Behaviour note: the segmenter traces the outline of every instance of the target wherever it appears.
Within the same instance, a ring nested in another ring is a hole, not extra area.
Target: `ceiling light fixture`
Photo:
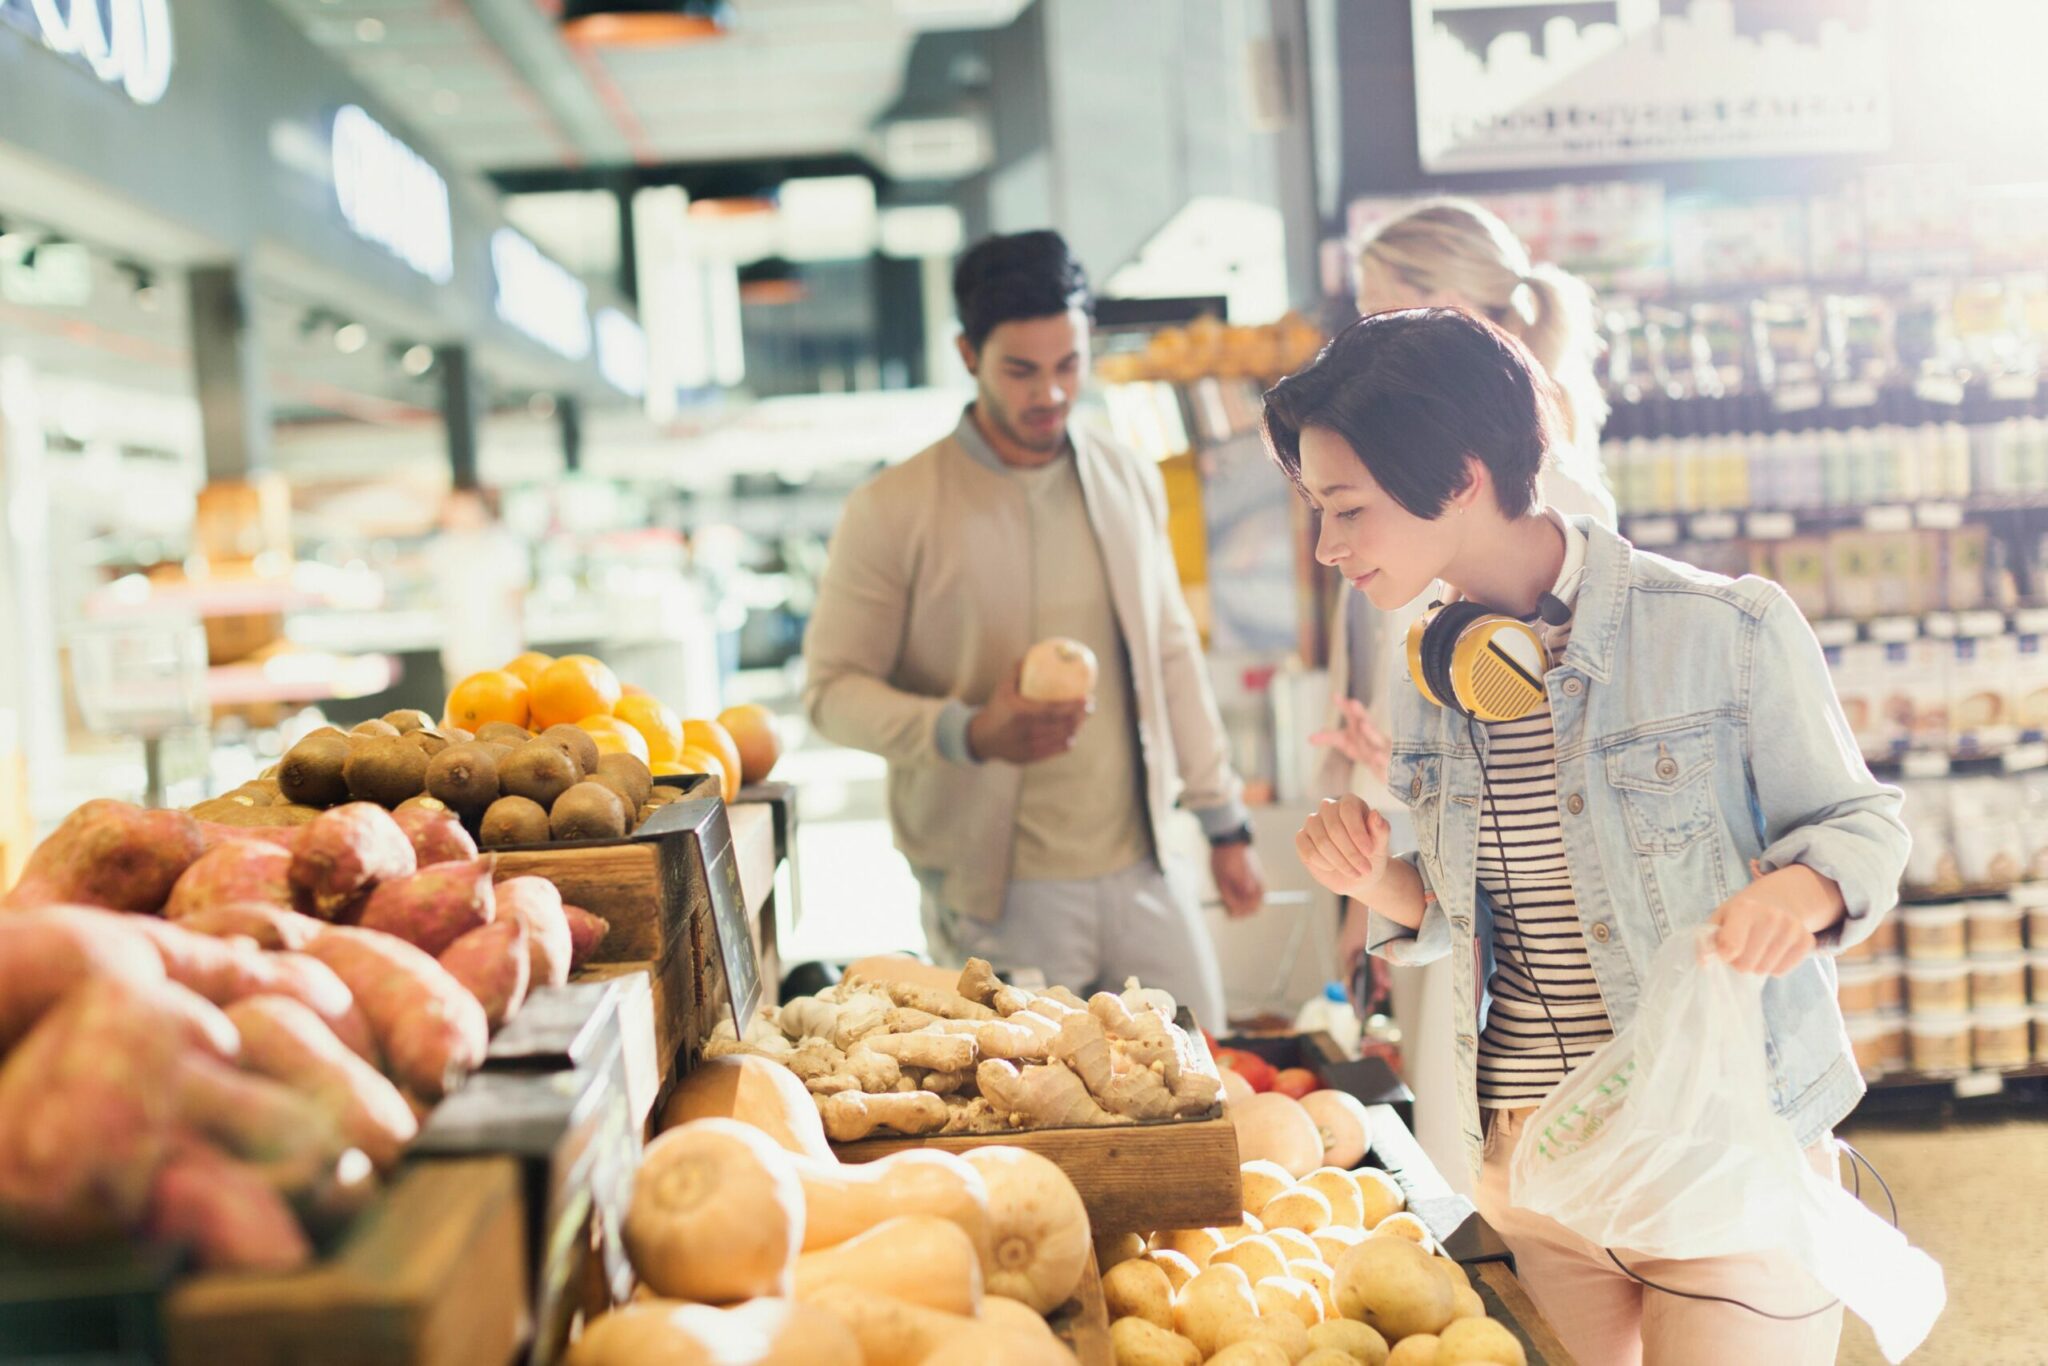
[[[414,344],[404,349],[399,356],[399,366],[404,373],[415,378],[423,377],[433,366],[435,357],[432,348],[424,344]]]
[[[376,43],[382,41],[386,35],[386,27],[383,21],[374,17],[366,17],[358,21],[355,27],[355,35],[358,41],[365,43]]]
[[[564,0],[561,21],[565,37],[574,42],[596,46],[670,45],[700,42],[725,36],[731,26],[730,0]]]
[[[368,343],[369,335],[367,327],[359,322],[349,322],[338,327],[334,334],[333,343],[337,351],[345,355],[353,355],[363,350]]]
[[[115,262],[115,270],[130,281],[133,302],[138,309],[144,312],[156,312],[162,304],[162,292],[152,271],[145,267],[132,262]]]

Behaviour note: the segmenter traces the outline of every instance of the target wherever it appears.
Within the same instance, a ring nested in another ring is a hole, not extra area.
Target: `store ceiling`
[[[589,49],[565,42],[556,26],[560,0],[272,0],[444,152],[474,171],[692,163],[867,151],[876,119],[900,94],[912,43],[924,31],[999,28],[1013,20],[1029,0],[735,0],[732,29],[723,39],[685,46]]]

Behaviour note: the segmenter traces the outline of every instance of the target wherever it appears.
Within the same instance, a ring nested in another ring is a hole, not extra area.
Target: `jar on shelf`
[[[1971,970],[1967,960],[1950,963],[1908,962],[1905,973],[1906,1001],[1909,1012],[1915,1016],[1939,1016],[1964,1012],[1970,1009]]]
[[[2007,1009],[2025,1006],[2028,1002],[2028,981],[2029,965],[2025,956],[2019,952],[1988,955],[1973,955],[1969,961],[1970,983],[1970,998],[1973,1008],[1998,1008]]]
[[[2037,1004],[2048,1005],[2048,948],[2036,948],[2028,952],[2029,992],[2030,1000]]]
[[[2048,1065],[2048,1006],[2037,1005],[2032,1008],[2032,1058],[2034,1063]]]
[[[2012,901],[2022,908],[2026,922],[2025,935],[2028,945],[2034,949],[2048,950],[2048,881],[2015,887],[2011,895]]]
[[[2024,928],[2027,915],[2025,908],[2010,900],[2001,898],[1967,903],[1968,909],[1966,937],[1969,952],[1973,955],[2018,953],[2024,949]]]
[[[1960,961],[1966,954],[1968,909],[1964,903],[1951,903],[1936,905],[1906,907],[1902,913],[1905,951],[1909,961],[1922,962]]]
[[[1932,1016],[1908,1016],[1907,1023],[1909,1042],[1909,1060],[1914,1071],[1933,1074],[1962,1072],[1970,1069],[1972,1049],[1972,1019],[1966,1014]]]
[[[1976,1011],[1972,1016],[1972,1040],[1971,1053],[1974,1067],[1981,1070],[2008,1070],[2027,1066],[2032,1057],[2030,1032],[2034,1012],[2022,1007]]]
[[[1875,955],[1881,957],[1896,957],[1904,952],[1903,921],[1896,911],[1883,917],[1864,942],[1871,946]]]
[[[1881,1011],[1877,1018],[1883,1027],[1878,1039],[1878,1053],[1885,1072],[1900,1071],[1907,1069],[1910,1058],[1910,1035],[1906,1016],[1903,1011]]]
[[[1903,1010],[1905,1006],[1904,970],[1907,960],[1895,955],[1888,955],[1875,961],[1875,986],[1877,998],[1877,1008],[1884,1010]]]
[[[1881,1008],[1879,980],[1885,971],[1882,963],[1871,961],[1853,961],[1838,964],[1838,1004],[1845,1017],[1871,1013]]]
[[[1867,1079],[1880,1076],[1887,1070],[1886,1041],[1888,1035],[1896,1032],[1896,1025],[1878,1013],[1845,1014],[1845,1023],[1858,1068]]]

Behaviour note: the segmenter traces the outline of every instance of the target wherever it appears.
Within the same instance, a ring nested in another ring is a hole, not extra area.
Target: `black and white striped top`
[[[1559,816],[1553,721],[1548,706],[1523,720],[1487,725],[1486,795],[1480,822],[1476,877],[1493,904],[1495,965],[1489,988],[1493,1003],[1478,1043],[1478,1094],[1481,1107],[1517,1108],[1541,1103],[1569,1071],[1559,1051],[1575,1067],[1612,1036],[1612,1028],[1594,977],[1568,873]]]

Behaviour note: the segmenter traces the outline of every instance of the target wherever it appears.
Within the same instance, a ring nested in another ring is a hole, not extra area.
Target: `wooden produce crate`
[[[165,1358],[172,1366],[374,1366],[477,1366],[515,1361],[530,1331],[525,1225],[516,1163],[506,1157],[448,1162],[409,1162],[378,1204],[356,1221],[339,1246],[312,1268],[291,1275],[202,1275],[179,1282],[162,1305]]]
[[[1109,1330],[1110,1326],[1099,1263],[1092,1248],[1081,1285],[1075,1297],[1047,1318],[1055,1333],[1073,1352],[1081,1366],[1116,1366],[1116,1356]]]
[[[559,987],[543,986],[531,992],[515,1017],[491,1039],[483,1070],[491,1072],[541,1073],[586,1070],[603,1065],[614,1050],[618,1051],[631,1122],[643,1129],[656,1105],[664,1079],[657,1047],[651,977],[636,970],[609,977],[580,980]]]

